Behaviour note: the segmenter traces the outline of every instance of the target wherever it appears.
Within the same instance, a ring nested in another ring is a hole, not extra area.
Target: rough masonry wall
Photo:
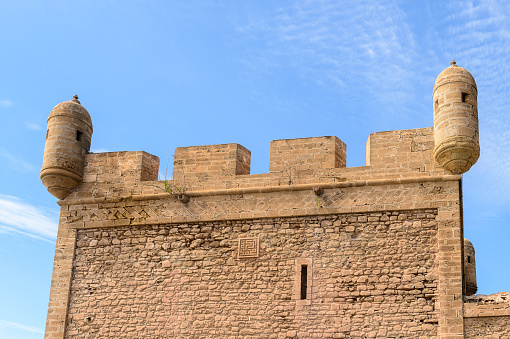
[[[510,316],[504,316],[500,317],[487,317],[469,318],[465,318],[464,322],[465,334],[465,339],[474,338],[494,339],[499,338],[510,338]]]
[[[66,337],[71,338],[115,338],[124,337],[165,338],[173,337],[218,338],[250,337],[257,338],[315,337],[320,338],[429,338],[437,335],[438,313],[435,308],[438,279],[437,240],[437,209],[407,211],[342,214],[333,215],[208,222],[78,230]],[[238,259],[238,239],[248,237],[259,238],[260,252],[257,258]],[[306,300],[301,300],[298,292],[300,264],[309,263],[309,292]]]

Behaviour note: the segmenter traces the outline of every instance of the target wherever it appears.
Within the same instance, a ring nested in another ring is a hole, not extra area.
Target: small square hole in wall
[[[254,237],[250,238],[239,238],[238,245],[238,257],[239,259],[246,258],[255,258],[259,257],[259,238],[257,237]]]

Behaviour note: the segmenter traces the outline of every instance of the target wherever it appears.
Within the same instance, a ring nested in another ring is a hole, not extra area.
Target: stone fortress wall
[[[367,166],[346,168],[346,145],[335,136],[271,141],[269,173],[250,175],[250,151],[237,143],[176,148],[172,181],[158,181],[159,158],[144,152],[88,153],[92,129],[90,116],[76,98],[56,106],[49,118],[45,157],[41,178],[51,193],[60,198],[61,211],[45,338],[169,338],[238,338],[496,338],[508,336],[510,303],[505,294],[498,297],[468,296],[476,293],[476,270],[473,244],[463,239],[461,176],[479,157],[476,84],[470,73],[452,63],[437,79],[434,88],[434,128],[372,133],[367,140]]]

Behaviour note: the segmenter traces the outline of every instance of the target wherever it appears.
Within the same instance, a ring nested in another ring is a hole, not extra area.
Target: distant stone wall
[[[510,316],[501,316],[497,317],[487,317],[467,318],[464,320],[465,336],[466,339],[473,338],[482,338],[486,339],[499,338],[510,338]]]
[[[465,338],[510,338],[510,292],[502,292],[492,295],[478,295],[465,297],[464,308],[464,318]]]
[[[243,220],[77,230],[77,237],[66,333],[66,338],[118,338],[122,337],[167,338],[173,337],[218,338],[250,337],[255,338],[369,338],[436,337],[439,313],[435,308],[438,299],[437,210],[423,210]],[[303,297],[303,278],[306,292]],[[303,264],[308,272],[303,275]]]

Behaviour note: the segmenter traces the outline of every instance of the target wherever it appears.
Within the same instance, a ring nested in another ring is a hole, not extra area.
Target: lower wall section
[[[215,338],[249,337],[254,338],[431,338],[437,335],[438,313],[435,308],[437,297],[437,210],[416,210],[412,211],[283,218],[78,230],[66,334],[67,338],[168,338],[172,337]]]
[[[485,317],[469,318],[465,318],[464,321],[465,338],[484,338],[488,339],[497,338],[510,338],[510,316],[494,316],[492,317]]]

